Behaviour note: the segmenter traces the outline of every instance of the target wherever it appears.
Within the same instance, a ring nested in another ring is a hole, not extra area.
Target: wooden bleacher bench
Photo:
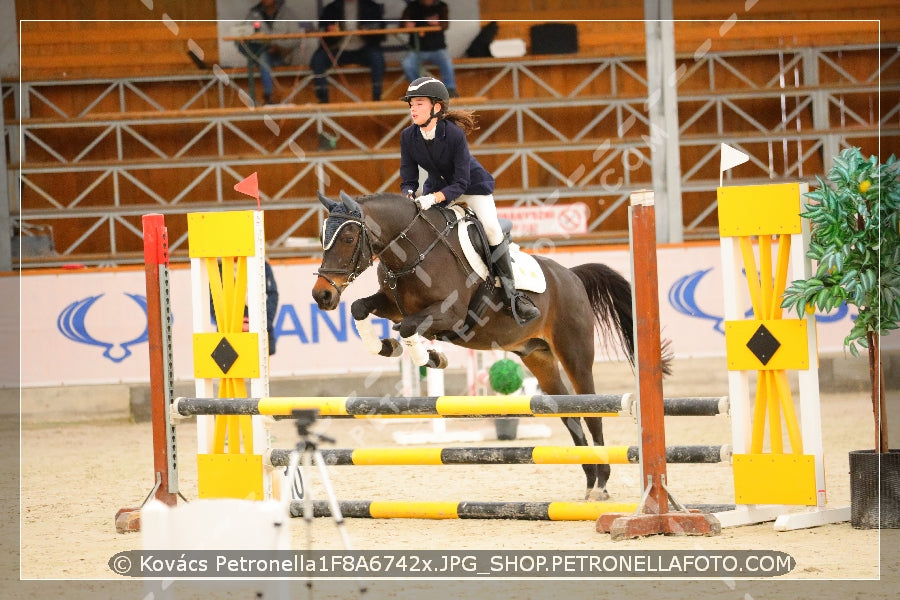
[[[189,40],[205,51],[205,61],[210,64],[218,60],[217,41],[217,26],[216,22],[194,21],[177,23],[172,29],[161,21],[63,21],[43,22],[23,21],[20,41],[22,80],[29,81],[116,77],[130,78],[158,74],[197,72],[197,68],[187,53]]]

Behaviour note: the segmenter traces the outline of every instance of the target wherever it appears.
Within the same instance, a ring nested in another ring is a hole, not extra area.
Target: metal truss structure
[[[317,230],[323,216],[315,191],[337,184],[350,193],[365,194],[398,189],[399,132],[407,123],[405,106],[386,103],[344,103],[337,107],[289,104],[312,86],[308,70],[287,73],[295,79],[284,105],[271,110],[236,110],[250,105],[238,85],[243,73],[217,70],[185,80],[196,83],[198,92],[177,106],[153,93],[161,79],[2,83],[4,106],[15,105],[15,118],[6,117],[10,168],[10,216],[14,230],[24,235],[36,228],[74,228],[81,233],[56,250],[57,256],[18,264],[48,266],[70,263],[121,264],[141,262],[141,254],[129,250],[141,236],[140,215],[152,212],[176,214],[214,209],[226,202],[229,208],[247,208],[230,191],[250,168],[290,170],[274,189],[263,190],[263,204],[269,213],[281,213],[281,226],[269,231],[269,253],[314,254],[318,247],[292,248],[292,240]],[[687,240],[714,236],[719,147],[723,141],[751,156],[751,165],[733,185],[790,180],[813,181],[812,165],[827,165],[843,147],[869,145],[871,153],[896,144],[900,129],[900,48],[895,45],[739,52],[678,58],[678,128],[682,159],[683,232]],[[630,193],[650,186],[650,145],[654,135],[647,112],[647,82],[642,58],[562,57],[557,59],[461,60],[456,67],[459,81],[478,69],[481,86],[471,96],[487,99],[476,106],[482,128],[470,136],[470,149],[497,178],[496,200],[507,206],[586,201],[592,206],[588,235],[554,243],[594,243],[627,240],[626,209]],[[47,87],[75,85],[95,95],[73,114],[48,99]],[[748,60],[776,65],[759,81],[747,75],[742,67]],[[399,96],[406,83],[401,73],[392,70],[384,97]],[[344,77],[331,76],[335,92],[361,102]],[[844,67],[846,56],[869,54],[867,72]],[[47,181],[66,176],[76,183],[64,192],[49,193]],[[186,232],[175,234],[169,246],[176,255],[186,244]],[[320,149],[321,136],[341,139],[338,150]],[[100,236],[104,250],[85,253],[85,241]],[[53,145],[62,136],[80,149],[71,154]],[[373,184],[369,166],[378,164],[383,174]],[[577,69],[578,78],[561,77],[560,73]],[[152,182],[167,180],[165,191]]]

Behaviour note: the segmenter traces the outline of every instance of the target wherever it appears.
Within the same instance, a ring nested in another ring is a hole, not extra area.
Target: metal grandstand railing
[[[23,265],[140,263],[140,255],[121,251],[141,235],[138,216],[150,211],[179,214],[221,205],[248,166],[296,164],[295,176],[262,199],[268,211],[283,213],[291,222],[270,234],[269,244],[272,254],[312,252],[289,247],[289,239],[306,229],[317,231],[322,214],[314,195],[326,180],[338,181],[348,192],[362,194],[395,189],[399,181],[396,169],[373,187],[354,174],[371,160],[399,163],[398,133],[406,123],[404,106],[388,104],[336,110],[278,107],[277,115],[260,111],[236,111],[241,70],[184,78],[197,81],[197,94],[173,107],[171,98],[153,96],[161,79],[2,83],[3,105],[14,104],[17,113],[6,117],[10,154],[11,220],[18,231],[41,226],[76,227],[82,233],[53,256],[19,262]],[[810,157],[825,165],[844,147],[856,145],[894,147],[900,131],[900,48],[895,45],[738,52],[679,58],[679,130],[681,150],[698,158],[682,166],[682,195],[694,195],[683,219],[685,239],[708,237],[714,225],[719,143],[726,142],[751,155],[755,172],[731,183],[750,183],[786,179],[811,181]],[[588,200],[594,205],[587,237],[557,241],[561,244],[626,240],[627,232],[620,226],[631,191],[650,186],[648,169],[628,168],[630,164],[650,164],[650,125],[641,58],[565,57],[551,59],[465,60],[456,65],[459,78],[472,68],[490,74],[472,95],[487,98],[477,106],[482,127],[469,142],[474,154],[492,165],[499,201],[522,205]],[[45,88],[67,84],[96,92],[74,111],[53,104]],[[304,148],[300,138],[320,131],[335,133],[343,140],[340,153]],[[163,170],[183,183],[174,194],[161,193],[148,183],[147,172]],[[50,193],[43,181],[63,175],[76,177],[79,185],[64,195]],[[777,65],[759,80],[752,79],[740,65],[756,57]],[[378,135],[363,136],[353,129],[360,118],[379,118],[388,123]],[[67,156],[52,144],[62,131],[81,140],[80,150]],[[865,70],[844,68],[844,56],[867,53],[878,58]],[[576,63],[586,75],[560,86],[558,70]],[[81,249],[86,240],[102,235],[106,251],[88,255]],[[308,71],[287,72],[294,79],[293,94],[300,94],[309,81]],[[164,132],[174,126],[192,132],[176,145]],[[260,143],[254,131],[277,131],[277,143]],[[562,171],[557,158],[578,156],[579,167]],[[337,92],[359,101],[352,88],[335,79]],[[561,122],[547,115],[564,109],[576,116]],[[98,201],[91,191],[110,185],[111,196]],[[183,249],[186,235],[170,241],[173,252]],[[385,93],[405,82],[399,74]],[[111,97],[118,110],[109,112]]]

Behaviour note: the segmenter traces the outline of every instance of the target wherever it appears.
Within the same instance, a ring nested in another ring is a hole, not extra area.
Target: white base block
[[[234,499],[199,499],[172,508],[152,498],[141,509],[141,533],[143,549],[152,550],[288,550],[292,548],[288,524],[291,520],[286,504],[275,500],[253,501]],[[250,587],[253,592],[246,597],[260,597],[281,600],[288,600],[296,580],[272,577],[255,580],[229,578],[203,579],[202,588],[227,589]],[[162,600],[173,600],[177,598],[170,580],[146,579],[147,596]]]
[[[845,522],[850,521],[851,515],[851,510],[849,506],[840,508],[826,509],[812,509],[808,511],[783,515],[778,517],[773,528],[777,531],[785,531],[815,527],[828,524]]]
[[[735,509],[728,511],[713,513],[715,517],[719,520],[722,528],[756,524],[771,521],[775,521],[778,517],[783,515],[789,508],[782,505],[737,505]]]
[[[738,505],[734,510],[714,513],[723,528],[763,523],[775,520],[774,529],[778,531],[784,531],[809,528],[832,523],[850,521],[850,508],[846,507],[831,509],[812,508],[801,512],[788,512],[795,507],[780,505]]]

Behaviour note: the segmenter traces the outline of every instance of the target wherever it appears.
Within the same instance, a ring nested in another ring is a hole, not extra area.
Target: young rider
[[[491,250],[491,260],[506,297],[506,302],[519,324],[524,324],[540,316],[540,312],[530,298],[515,289],[508,244],[499,224],[493,196],[494,179],[469,152],[466,135],[477,128],[472,111],[449,111],[450,95],[444,84],[433,77],[422,77],[410,82],[406,95],[400,99],[409,104],[413,124],[401,131],[401,160],[400,169],[402,193],[415,201],[422,211],[436,204],[458,202],[468,204],[482,224]],[[424,195],[414,198],[419,185],[419,167],[425,170],[428,176],[423,186]]]

